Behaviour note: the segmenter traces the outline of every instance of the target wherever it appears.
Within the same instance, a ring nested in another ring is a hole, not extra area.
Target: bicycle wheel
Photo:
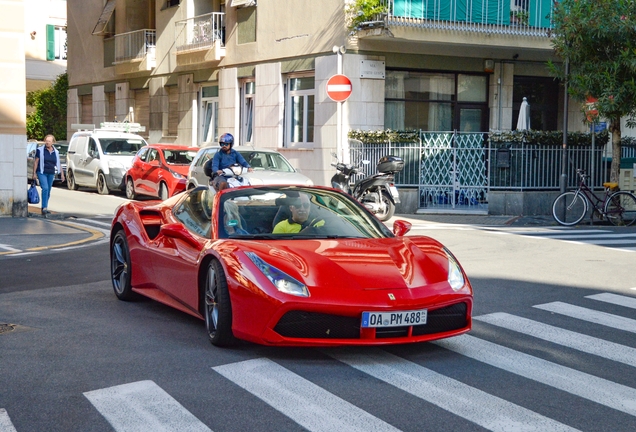
[[[636,221],[636,197],[627,191],[620,191],[611,195],[607,201],[604,210],[605,216],[614,226],[630,226]]]
[[[553,218],[560,224],[566,226],[571,226],[580,222],[586,215],[588,208],[587,200],[580,194],[573,192],[565,192],[557,197],[554,202],[552,208]]]

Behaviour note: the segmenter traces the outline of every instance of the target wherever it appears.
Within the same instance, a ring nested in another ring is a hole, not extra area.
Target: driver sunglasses
[[[300,203],[298,204],[294,204],[292,205],[296,208],[308,208],[310,207],[310,203]]]
[[[227,143],[220,143],[221,148],[222,147],[228,146],[231,144]]]

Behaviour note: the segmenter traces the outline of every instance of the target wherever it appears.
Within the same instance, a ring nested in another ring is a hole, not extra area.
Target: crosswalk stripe
[[[5,409],[0,409],[0,432],[17,432],[11,421],[7,412]]]
[[[328,351],[328,355],[352,367],[398,388],[406,392],[492,431],[572,431],[577,430],[568,426],[453,379],[382,350],[365,350],[363,354],[352,349]]]
[[[629,240],[615,239],[592,239],[590,240],[580,240],[585,242],[586,243],[598,245],[603,245],[607,244],[608,245],[629,244],[636,244],[636,239]]]
[[[338,431],[359,432],[382,431],[399,431],[396,428],[348,402],[338,397],[270,360],[265,358],[261,358],[214,367],[212,369],[251,393],[305,428],[311,431],[322,431],[327,432]]]
[[[598,294],[586,296],[586,298],[592,299],[608,303],[626,307],[633,309],[636,309],[636,298],[609,293],[602,293]]]
[[[209,428],[202,423],[178,402],[152,381],[146,380],[83,393],[88,399],[117,432],[177,432],[181,431],[196,432],[212,432]]]
[[[490,365],[555,388],[626,413],[632,416],[636,415],[636,390],[628,387],[563,366],[483,340],[467,335],[456,337],[433,342],[439,346]]]
[[[475,317],[472,319],[514,331],[557,344],[628,365],[636,367],[636,349],[615,343],[535,321],[505,313],[494,313]]]
[[[636,333],[636,320],[577,306],[561,302],[554,302],[534,306],[532,307],[560,314],[585,321],[594,323],[609,327],[614,328],[633,333]]]

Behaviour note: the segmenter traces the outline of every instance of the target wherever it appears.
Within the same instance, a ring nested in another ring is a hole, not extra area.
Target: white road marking
[[[616,294],[608,293],[600,293],[602,294],[591,295],[584,297],[608,303],[626,307],[636,309],[636,298],[624,296]]]
[[[615,343],[535,321],[505,313],[493,313],[491,314],[473,317],[474,320],[480,321],[524,334],[570,348],[625,364],[636,367],[636,349]]]
[[[386,431],[398,431],[398,429],[344,400],[266,358],[261,358],[211,368],[251,393],[305,428],[311,431],[322,431],[326,432],[339,431],[355,432]]]
[[[536,308],[560,314],[585,321],[594,323],[609,327],[614,328],[633,333],[636,333],[636,320],[589,309],[561,302],[550,303],[532,306]]]
[[[0,432],[17,432],[11,421],[7,412],[5,409],[0,409]]]
[[[80,223],[69,221],[65,221],[67,224],[79,227],[92,229],[93,230],[98,231],[105,235],[105,236],[109,236],[110,234],[110,229],[104,229],[88,224]]]
[[[3,249],[12,252],[18,252],[21,250],[19,249],[14,248],[7,244],[0,244],[0,249]]]
[[[453,379],[384,351],[378,350],[365,350],[363,354],[350,350],[342,350],[326,351],[327,354],[348,365],[454,414],[492,431],[572,431],[577,430],[568,426]]]
[[[110,223],[102,222],[97,220],[84,218],[78,218],[77,221],[87,222],[91,224],[94,224],[103,226],[107,227],[110,231],[110,227],[113,225]]]
[[[209,428],[202,423],[166,392],[152,381],[146,380],[83,393],[117,432],[166,432],[171,431],[178,432],[182,431],[195,432],[212,432]]]
[[[464,335],[434,342],[439,346],[509,372],[564,391],[614,409],[624,412],[633,416],[636,415],[636,390],[626,386],[619,384],[523,353],[468,335]]]

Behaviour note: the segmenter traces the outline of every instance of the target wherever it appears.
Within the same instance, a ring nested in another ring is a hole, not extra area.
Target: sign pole
[[[343,163],[348,163],[348,157],[346,161],[343,146],[343,140],[342,133],[343,135],[342,118],[342,106],[343,102],[339,101],[337,104],[337,153],[339,157],[339,160],[343,161]],[[337,74],[342,76],[342,54],[339,46],[337,52]]]

